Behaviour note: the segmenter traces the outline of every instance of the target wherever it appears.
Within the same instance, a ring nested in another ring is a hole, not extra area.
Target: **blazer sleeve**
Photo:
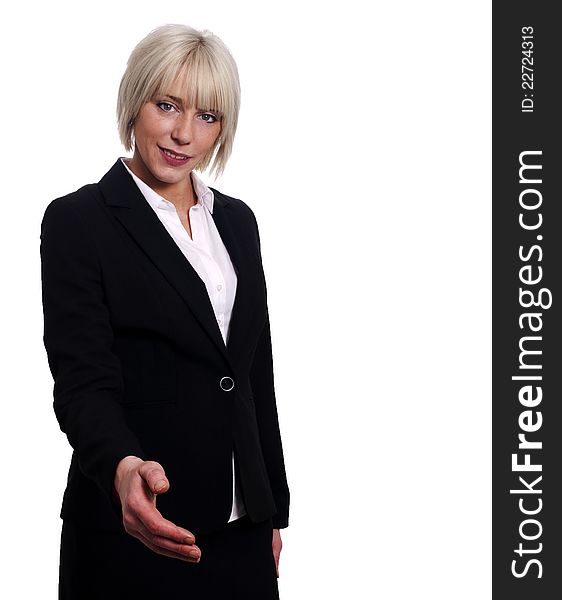
[[[269,314],[267,313],[266,321],[259,339],[250,373],[250,383],[254,400],[262,450],[277,510],[272,519],[274,528],[283,528],[288,527],[290,495],[286,476],[274,386],[273,364]]]
[[[119,400],[124,389],[119,360],[112,350],[113,335],[108,307],[104,301],[102,274],[93,238],[75,202],[69,197],[56,199],[47,207],[42,221],[40,250],[44,323],[44,341],[50,369],[54,379],[54,410],[62,431],[66,433],[83,473],[97,483],[111,501],[116,467],[120,460],[128,454],[145,458],[139,442],[126,424]]]

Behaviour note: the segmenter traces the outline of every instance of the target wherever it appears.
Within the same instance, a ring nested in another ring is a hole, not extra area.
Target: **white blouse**
[[[128,168],[126,159],[121,158],[122,162],[145,198],[193,268],[205,284],[218,325],[225,343],[227,342],[231,316],[236,291],[237,279],[232,263],[212,217],[214,201],[213,191],[191,171],[192,180],[197,199],[197,203],[189,209],[189,215],[192,237],[190,238],[179,217],[173,203],[163,198],[139,178]],[[235,475],[234,451],[232,455],[233,487],[233,503],[229,522],[242,517],[246,512]]]

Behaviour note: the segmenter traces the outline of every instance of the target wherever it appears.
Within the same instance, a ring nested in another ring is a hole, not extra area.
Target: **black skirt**
[[[210,600],[245,599],[273,600],[279,598],[272,546],[272,520],[254,524],[245,516],[225,526],[223,530],[210,534],[196,535],[196,544],[201,548],[201,561],[196,564],[158,555],[147,548],[140,542],[126,533],[105,532],[79,527],[68,521],[64,521],[62,531],[59,588],[59,600],[140,600],[177,599]]]

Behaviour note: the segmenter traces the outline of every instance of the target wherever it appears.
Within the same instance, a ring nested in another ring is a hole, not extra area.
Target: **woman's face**
[[[170,195],[182,195],[190,184],[189,174],[213,147],[221,131],[221,124],[217,114],[200,108],[188,107],[181,95],[182,85],[177,81],[166,94],[154,98],[142,107],[134,123],[135,148],[133,157],[129,165],[132,171],[136,174],[158,193]]]

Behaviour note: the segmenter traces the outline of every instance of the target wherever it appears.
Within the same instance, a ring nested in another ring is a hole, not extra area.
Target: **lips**
[[[175,166],[180,166],[186,163],[191,157],[187,155],[173,151],[169,149],[158,146],[161,154],[168,164]]]
[[[188,159],[189,157],[190,156],[181,153],[175,152],[166,148],[161,148],[160,146],[160,149],[168,155],[174,158],[181,159]]]

